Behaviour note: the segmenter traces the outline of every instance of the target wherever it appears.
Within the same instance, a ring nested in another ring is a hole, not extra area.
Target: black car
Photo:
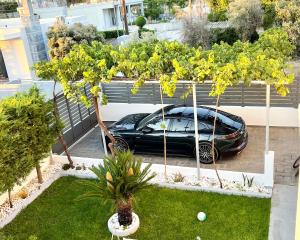
[[[116,148],[120,150],[130,149],[141,152],[163,152],[164,146],[164,128],[166,129],[167,149],[168,153],[183,155],[190,155],[195,156],[194,119],[194,111],[193,107],[183,106],[177,106],[171,105],[164,108],[165,116],[165,123],[163,124],[162,110],[161,109],[151,114],[147,113],[131,114],[112,124],[109,128],[110,133],[116,138]],[[242,118],[223,111],[219,110],[217,114],[215,137],[215,146],[214,150],[215,156],[215,160],[219,158],[221,154],[228,153],[238,153],[246,147],[248,139],[248,135],[245,123]],[[200,161],[203,163],[212,163],[213,159],[212,152],[212,141],[214,117],[216,113],[215,109],[202,106],[197,109],[198,115],[199,143],[199,149]]]

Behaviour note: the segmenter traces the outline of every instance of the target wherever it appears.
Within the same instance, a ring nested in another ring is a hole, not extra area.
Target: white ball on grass
[[[199,212],[197,215],[198,220],[201,221],[205,221],[206,219],[206,214],[203,212]]]

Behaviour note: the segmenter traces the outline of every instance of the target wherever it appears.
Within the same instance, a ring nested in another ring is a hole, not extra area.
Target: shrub
[[[225,29],[215,29],[211,30],[212,34],[212,38],[211,45],[216,44],[214,43],[220,44],[221,40],[222,41],[231,45],[238,40],[239,40],[239,37],[235,29],[233,28],[227,28]]]
[[[155,31],[150,29],[144,28],[142,28],[138,30],[139,37],[143,36],[142,35],[142,33],[146,32],[155,33]]]
[[[76,44],[85,43],[89,44],[94,41],[104,42],[104,38],[102,33],[98,31],[95,26],[91,25],[84,25],[80,23],[76,23],[70,27],[63,22],[59,20],[51,27],[47,33],[49,50],[49,54],[51,58],[55,57],[62,58],[68,54],[72,47]]]
[[[70,164],[63,164],[62,169],[66,171],[67,170],[71,168]]]
[[[79,171],[80,170],[83,168],[80,166],[76,166],[75,170]]]
[[[235,0],[232,2],[230,2],[229,6],[228,17],[229,15],[229,20],[234,28],[236,28],[240,35],[242,40],[245,41],[250,40],[251,36],[256,30],[257,27],[261,25],[263,12],[260,0]]]
[[[183,182],[185,178],[185,176],[184,176],[179,172],[178,172],[174,174],[172,178],[173,181],[176,182]]]
[[[188,18],[185,18],[183,24],[184,22],[183,33],[183,41],[189,45],[193,47],[198,47],[200,46],[204,48],[204,49],[208,49],[210,45],[211,37],[211,33],[207,28],[207,22],[203,20],[192,20]]]
[[[141,30],[144,26],[145,24],[146,26],[146,19],[142,16],[138,16],[135,21],[135,23]]]
[[[272,27],[275,23],[276,16],[275,5],[273,4],[268,4],[263,7],[264,11],[263,18],[263,26],[265,30]]]
[[[28,191],[26,189],[22,189],[18,192],[18,196],[23,199],[24,199],[28,197]]]
[[[116,38],[120,36],[124,35],[124,30],[108,30],[110,31],[105,31],[101,32],[104,36],[105,39],[109,39]]]
[[[227,13],[226,11],[223,11],[219,12],[212,12],[208,14],[208,21],[211,22],[215,22],[226,21],[228,20]]]

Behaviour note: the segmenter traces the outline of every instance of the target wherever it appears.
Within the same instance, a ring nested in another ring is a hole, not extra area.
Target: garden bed
[[[153,186],[137,195],[137,205],[134,210],[140,216],[141,226],[133,238],[145,240],[150,239],[173,239],[195,239],[199,236],[203,239],[267,239],[270,210],[270,199],[264,199],[222,195],[214,193],[200,192],[192,192],[162,188]],[[76,197],[87,191],[86,187],[80,184],[78,179],[73,177],[63,177],[55,182],[31,204],[25,209],[9,224],[1,230],[7,235],[13,235],[17,239],[25,239],[31,235],[35,235],[40,239],[102,239],[110,239],[110,234],[107,228],[107,221],[112,214],[110,206],[104,206],[100,199],[75,201]],[[199,222],[196,217],[198,211],[203,211],[207,213],[208,219],[204,222]]]

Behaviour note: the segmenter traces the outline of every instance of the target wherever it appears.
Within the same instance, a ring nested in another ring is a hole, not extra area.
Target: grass
[[[183,191],[154,187],[150,187],[142,192],[136,197],[137,203],[134,210],[140,217],[141,225],[137,233],[132,238],[143,240],[192,240],[199,236],[204,240],[253,240],[267,240],[270,209],[270,200],[235,196],[222,195],[211,193]],[[76,202],[75,198],[86,191],[85,186],[79,184],[77,179],[72,177],[63,177],[51,185],[43,194],[24,210],[8,225],[1,231],[18,239],[26,239],[31,235],[36,235],[39,240],[59,240],[64,239],[73,240],[77,239],[100,240],[110,239],[110,234],[107,229],[107,220],[112,215],[111,208],[102,204],[100,199],[87,200]],[[208,219],[204,222],[200,222],[195,218],[198,211],[203,211],[207,213]]]

